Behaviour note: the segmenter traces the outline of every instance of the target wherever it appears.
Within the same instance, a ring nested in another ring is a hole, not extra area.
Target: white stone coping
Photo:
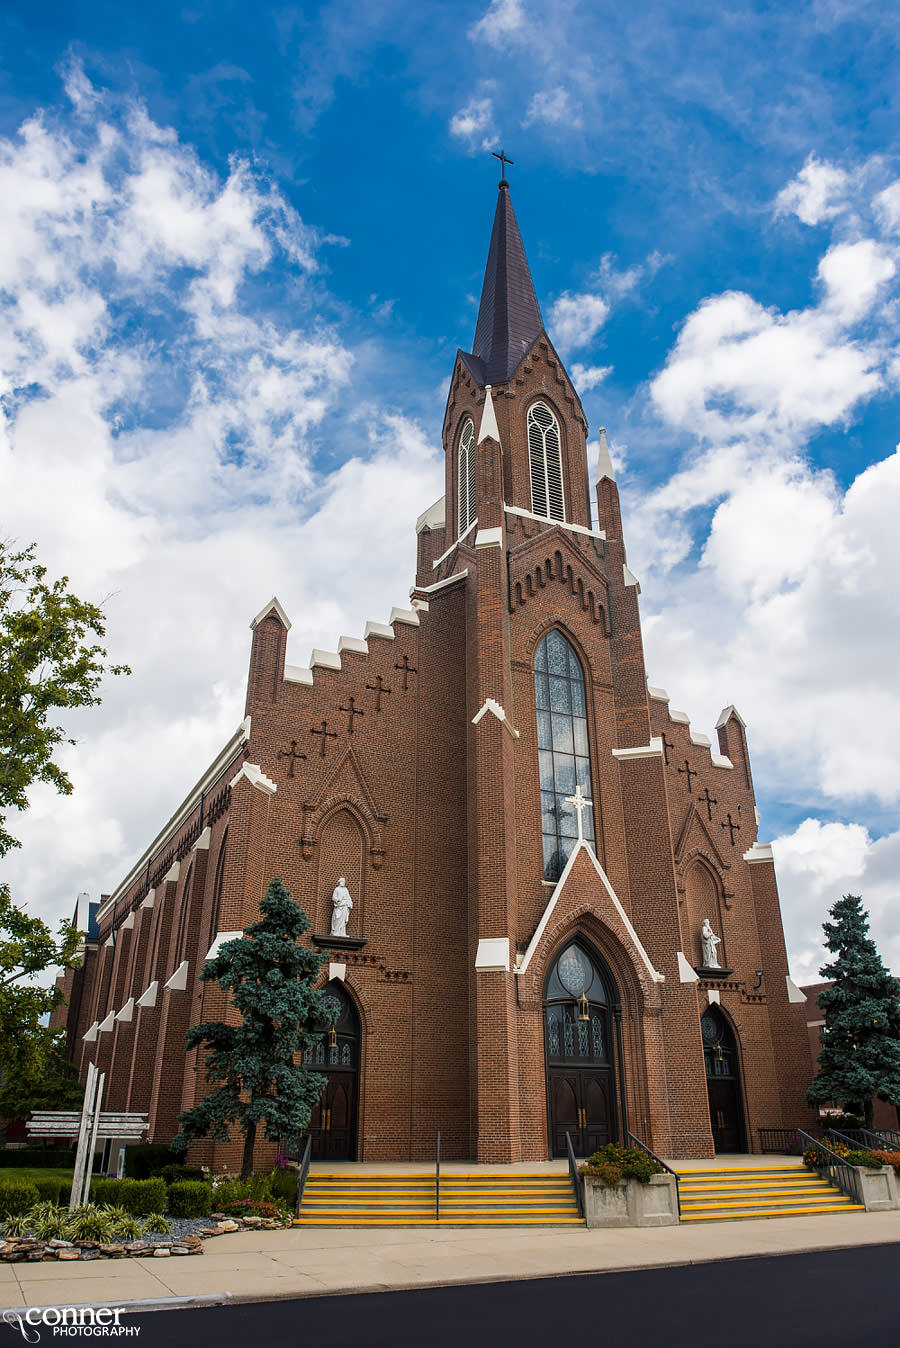
[[[491,527],[493,528],[479,529],[475,538],[475,549],[493,547],[501,548],[503,544],[503,530],[501,526]]]
[[[732,715],[735,717],[743,728],[746,729],[746,723],[737,711],[734,705],[730,705],[722,710],[716,724],[717,729],[725,725]]]
[[[277,784],[264,773],[259,765],[245,762],[230,783],[232,790],[245,777],[252,786],[269,795],[277,793]]]
[[[389,622],[392,626],[397,623],[418,627],[421,621],[417,611],[410,609],[402,609],[394,607],[391,611]]]
[[[158,989],[158,980],[154,980],[149,985],[143,994],[137,1000],[137,1006],[144,1008],[151,1008],[156,1005]]]
[[[664,688],[652,686],[648,680],[647,688],[649,697],[653,700],[656,700],[668,703],[670,699],[668,692]]]
[[[205,850],[209,850],[211,838],[211,829],[207,824],[193,845],[191,850],[195,852]]]
[[[446,497],[443,495],[427,509],[417,517],[415,529],[417,535],[426,528],[437,528],[444,527],[446,523]]]
[[[162,883],[176,883],[180,877],[181,861],[174,861],[164,877]]]
[[[164,985],[165,988],[171,991],[182,991],[186,990],[187,984],[189,961],[183,960],[178,967]]]
[[[95,1020],[82,1037],[83,1042],[92,1043],[96,1042],[99,1026],[98,1022]]]
[[[205,957],[203,962],[214,958],[219,952],[221,946],[229,941],[241,938],[244,934],[242,930],[222,932],[217,933]]]
[[[478,942],[475,963],[476,972],[484,972],[497,971],[508,972],[510,965],[510,941],[508,937],[501,938],[481,938]]]
[[[135,914],[133,910],[120,925],[120,931],[133,930],[135,924]]]
[[[684,712],[676,710],[670,710],[669,715],[670,719],[674,722],[688,726],[690,726],[690,716]]]
[[[788,1003],[804,1003],[808,1000],[806,996],[789,975],[786,975],[786,982],[788,998]]]
[[[774,860],[772,844],[765,845],[755,842],[743,854],[743,860],[749,864],[759,864],[764,863],[773,864]]]
[[[699,981],[699,977],[687,958],[680,949],[677,953],[677,959],[680,982],[684,984],[687,983],[695,983]]]
[[[607,538],[604,530],[594,530],[586,527],[540,515],[519,507],[505,505],[504,508],[506,513],[534,520],[546,524],[555,525],[564,530],[603,541]]]
[[[149,890],[139,906],[142,909],[152,909],[154,905],[156,890],[154,889]]]
[[[500,438],[492,396],[492,385],[485,385],[485,400],[483,408],[478,438],[476,443],[480,445],[485,439],[490,438],[500,445]]]
[[[97,919],[99,924],[113,907],[127,892],[142,873],[146,871],[147,865],[158,853],[164,851],[165,847],[200,803],[201,797],[208,794],[243,744],[249,740],[252,720],[248,715],[242,722],[223,749],[189,794],[184,799],[172,817],[135,864],[125,878],[98,910]]]
[[[428,586],[421,586],[415,587],[415,591],[431,594],[438,592],[449,586],[467,578],[469,573],[467,567],[461,571],[457,572],[441,581]]]
[[[134,997],[129,997],[122,1008],[115,1016],[116,1021],[122,1023],[127,1023],[132,1022],[135,1002]]]
[[[477,725],[485,715],[489,711],[502,723],[514,738],[520,738],[520,732],[512,726],[502,705],[495,699],[489,697],[485,699],[483,705],[472,719],[472,724]]]
[[[691,732],[689,738],[691,744],[699,747],[712,748],[712,742],[708,736],[699,732]]]
[[[266,617],[271,613],[275,612],[282,622],[287,630],[290,630],[292,624],[279,600],[274,595],[271,600],[259,611],[251,621],[250,625],[251,631]]]
[[[627,565],[623,563],[623,582],[626,587],[635,587],[639,595],[641,592],[640,583],[637,578]]]
[[[311,652],[309,667],[313,671],[317,666],[337,670],[341,670],[342,666],[340,654],[315,648]]]
[[[455,549],[461,544],[476,527],[478,523],[477,516],[469,525],[463,533],[456,538],[432,564],[432,569],[435,569],[452,554]]]
[[[297,683],[312,687],[314,681],[312,670],[309,668],[286,664],[284,670],[284,681]]]
[[[364,630],[364,638],[368,641],[369,637],[374,636],[380,637],[389,640],[395,640],[395,634],[392,627],[386,624],[371,621],[367,621]]]
[[[115,1021],[115,1013],[111,1010],[102,1021],[97,1026],[97,1034],[109,1032],[113,1030]]]
[[[711,751],[710,755],[711,761],[713,766],[729,770],[733,770],[733,763],[727,756]]]
[[[350,652],[368,655],[368,643],[363,639],[347,636],[340,636],[337,651],[340,656],[345,650]]]
[[[612,749],[612,756],[620,760],[626,761],[654,757],[664,757],[663,737],[653,736],[647,745],[618,749]]]

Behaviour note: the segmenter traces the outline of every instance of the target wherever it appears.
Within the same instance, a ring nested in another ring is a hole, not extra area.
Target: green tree
[[[56,721],[56,712],[99,704],[99,685],[104,675],[128,673],[127,666],[106,664],[107,651],[95,640],[105,635],[105,617],[99,606],[78,599],[68,588],[68,577],[48,581],[46,569],[36,561],[34,544],[17,552],[9,542],[0,541],[0,857],[20,845],[7,826],[8,813],[27,809],[27,788],[36,781],[50,782],[62,794],[72,793],[72,782],[53,757],[59,745],[74,742]],[[63,922],[56,937],[43,921],[14,905],[8,885],[0,886],[0,1114],[23,1113],[38,1099],[66,1103],[74,1095],[62,1053],[63,1031],[51,1030],[41,1021],[63,1000],[61,992],[34,983],[46,970],[71,965],[80,939],[71,924]]]
[[[245,1137],[241,1173],[245,1179],[252,1172],[253,1152],[260,1124],[269,1140],[299,1137],[308,1126],[310,1115],[326,1084],[326,1078],[295,1064],[295,1057],[321,1037],[315,1026],[324,1025],[325,1013],[320,994],[312,986],[325,957],[297,943],[310,926],[306,913],[291,897],[280,878],[273,879],[260,906],[262,919],[246,928],[242,937],[225,943],[213,959],[206,961],[200,974],[201,981],[214,981],[225,989],[242,1018],[240,1023],[206,1022],[189,1028],[186,1039],[188,1049],[206,1046],[206,1080],[215,1088],[199,1105],[178,1115],[182,1130],[172,1145],[183,1149],[193,1139],[227,1140],[231,1125],[238,1125]]]
[[[859,896],[846,895],[829,910],[832,921],[823,923],[826,947],[835,958],[819,970],[833,985],[819,994],[818,1001],[825,1018],[817,1075],[806,1095],[810,1103],[820,1105],[834,1102],[865,1117],[867,1126],[872,1126],[873,1095],[896,1106],[900,1103],[900,984],[885,968],[869,934],[869,922]]]

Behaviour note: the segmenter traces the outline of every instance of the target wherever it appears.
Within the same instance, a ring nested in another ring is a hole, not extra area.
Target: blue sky
[[[413,569],[413,519],[441,491],[440,420],[454,349],[470,344],[495,199],[495,147],[512,155],[513,197],[545,319],[580,388],[593,431],[607,425],[622,489],[630,563],[642,580],[648,673],[709,734],[721,707],[734,701],[749,723],[764,842],[774,838],[790,949],[797,978],[815,975],[819,921],[842,890],[861,890],[886,957],[900,970],[900,874],[897,535],[900,286],[899,21],[889,6],[833,0],[804,4],[423,3],[106,5],[8,3],[0,13],[0,399],[0,523],[93,598],[107,596],[112,650],[136,672],[76,727],[71,800],[37,790],[8,871],[17,891],[49,915],[70,911],[75,892],[110,890],[239,719],[250,616],[276,591],[294,620],[289,658],[297,663],[404,602]],[[138,762],[141,778],[123,791],[121,770]]]

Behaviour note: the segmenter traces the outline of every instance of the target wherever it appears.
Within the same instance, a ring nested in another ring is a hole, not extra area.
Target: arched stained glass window
[[[472,420],[467,418],[464,423],[459,442],[458,457],[458,536],[462,536],[475,520],[475,459],[474,426]]]
[[[566,798],[574,794],[577,785],[581,786],[583,794],[593,801],[590,764],[585,682],[581,665],[574,649],[560,631],[552,630],[540,643],[536,652],[534,669],[536,701],[543,844],[544,879],[558,880],[578,837],[577,817],[573,806],[566,804]],[[593,842],[595,838],[593,807],[583,811],[583,832],[586,840]]]
[[[561,440],[559,425],[549,406],[543,402],[537,402],[529,409],[527,421],[531,483],[532,507],[533,512],[543,517],[564,521],[565,515],[562,479]]]

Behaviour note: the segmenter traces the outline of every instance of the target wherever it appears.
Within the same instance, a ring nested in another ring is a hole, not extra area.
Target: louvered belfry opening
[[[462,536],[475,520],[475,478],[474,425],[470,418],[464,424],[459,442],[457,483],[458,491],[458,537]]]
[[[565,515],[562,478],[561,443],[559,425],[551,409],[544,402],[537,402],[528,411],[528,437],[531,483],[532,511],[542,517],[564,521]]]

